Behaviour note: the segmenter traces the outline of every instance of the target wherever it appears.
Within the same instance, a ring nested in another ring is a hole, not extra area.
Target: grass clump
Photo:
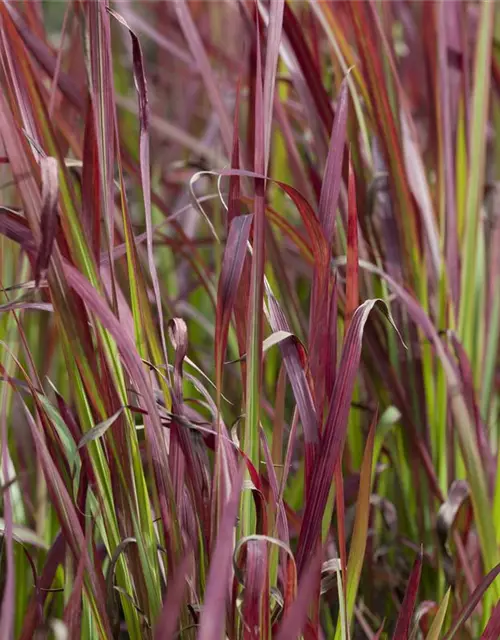
[[[387,3],[361,2],[118,3],[72,0],[66,4],[5,2],[0,7],[1,91],[0,98],[0,502],[0,638],[262,639],[317,638],[498,638],[500,622],[500,568],[499,375],[500,275],[497,185],[500,170],[498,8],[494,3]]]

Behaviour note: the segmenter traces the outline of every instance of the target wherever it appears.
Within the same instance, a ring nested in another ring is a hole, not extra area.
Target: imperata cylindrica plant
[[[495,2],[402,1],[192,0],[27,2],[4,0],[0,12],[0,639],[263,640],[453,639],[494,640],[500,637],[500,488],[499,441],[500,233],[497,184],[500,178],[500,8]]]

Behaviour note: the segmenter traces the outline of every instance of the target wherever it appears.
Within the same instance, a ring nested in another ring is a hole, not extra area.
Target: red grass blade
[[[393,640],[408,640],[410,631],[410,627],[417,597],[421,573],[423,557],[422,547],[413,566],[408,583],[401,609],[393,636]]]
[[[323,437],[312,475],[311,489],[304,513],[297,551],[297,564],[300,576],[316,546],[320,532],[322,519],[326,505],[335,467],[339,463],[339,459],[344,443],[351,398],[360,358],[364,327],[371,311],[379,301],[373,299],[363,303],[355,312],[345,340],[335,385],[331,399]]]
[[[315,594],[318,583],[321,577],[321,571],[322,549],[320,548],[315,553],[308,564],[299,583],[296,600],[291,606],[283,621],[280,626],[275,640],[294,640],[300,636],[307,620],[307,614],[311,599]]]
[[[0,206],[0,233],[10,239],[20,244],[24,251],[33,257],[36,250],[33,235],[27,223],[26,219],[13,211]]]
[[[275,0],[269,4],[269,16],[268,33],[266,45],[266,55],[263,88],[263,106],[264,128],[264,169],[266,173],[268,168],[270,151],[271,135],[273,116],[273,106],[276,74],[283,19],[284,6],[285,4],[284,0]]]
[[[280,349],[287,374],[291,384],[304,432],[306,464],[306,487],[309,486],[310,475],[319,442],[319,432],[318,421],[313,399],[304,368],[305,360],[303,352],[299,348],[300,343],[293,336],[280,342]],[[282,310],[274,296],[268,293],[269,319],[273,331],[282,331],[289,332],[289,326]]]
[[[15,571],[13,537],[13,516],[10,490],[8,488],[2,492],[3,504],[3,514],[5,521],[5,526],[2,537],[2,548],[5,544],[5,561],[6,565],[5,576],[2,580],[3,584],[3,594],[2,603],[0,611],[0,637],[9,639],[12,635],[14,626],[15,602]],[[11,480],[8,471],[10,466],[9,461],[7,431],[7,417],[6,413],[7,403],[4,402],[0,414],[1,438],[1,449],[0,453],[2,464],[2,482],[7,488]]]
[[[61,531],[56,537],[47,555],[43,569],[37,581],[35,593],[31,599],[24,617],[22,630],[20,636],[20,640],[32,640],[41,617],[45,601],[49,594],[49,590],[54,580],[58,566],[63,563],[65,555],[66,543],[63,533]]]
[[[57,60],[53,53],[47,45],[37,34],[34,30],[29,28],[25,21],[18,11],[15,5],[11,3],[5,5],[15,26],[25,45],[41,67],[53,80],[57,71]],[[60,71],[57,75],[58,88],[64,95],[75,107],[79,109],[83,107],[83,103],[80,90],[77,84],[71,76],[64,72]]]
[[[240,195],[241,191],[240,182],[240,176],[236,173],[230,175],[229,182],[228,204],[227,219],[227,229],[229,230],[230,225],[234,217],[239,216],[240,206]],[[238,171],[240,164],[239,159],[240,153],[239,130],[240,89],[240,80],[238,80],[235,105],[233,125],[233,138],[231,160],[231,168]]]
[[[453,158],[453,134],[451,100],[450,72],[448,58],[451,43],[448,42],[448,22],[456,8],[443,3],[435,6],[437,17],[438,74],[440,111],[443,142],[442,146],[446,210],[445,214],[446,224],[446,251],[447,273],[450,285],[450,289],[456,310],[458,309],[460,280],[459,248],[458,244],[456,198],[455,173]]]
[[[63,622],[66,624],[68,632],[68,637],[78,638],[81,634],[81,602],[85,564],[85,556],[82,556],[78,563],[78,567],[76,575],[74,579],[72,591],[65,608],[63,616]]]
[[[348,102],[348,82],[344,78],[339,91],[337,109],[330,139],[330,143],[323,180],[318,210],[318,216],[326,239],[330,247],[334,239],[338,198],[340,191],[344,150],[347,128]]]
[[[144,205],[147,239],[148,262],[152,281],[158,315],[161,341],[165,363],[168,363],[166,343],[164,329],[163,313],[159,282],[153,252],[153,232],[151,202],[150,157],[149,130],[149,112],[147,84],[142,52],[138,38],[128,25],[124,18],[107,7],[108,12],[124,26],[128,29],[132,42],[133,67],[135,84],[138,97],[140,132],[140,168]]]
[[[204,605],[201,613],[198,640],[220,640],[225,627],[225,606],[230,587],[230,576],[234,543],[234,530],[238,509],[241,488],[243,477],[243,468],[234,480],[230,497],[223,510],[221,521],[212,557],[206,584]]]
[[[243,612],[243,640],[260,640],[263,631],[269,628],[269,578],[268,565],[267,542],[261,539],[247,541],[245,548],[245,564]]]
[[[481,640],[498,640],[500,637],[500,603],[497,603],[493,610],[489,620],[485,629],[481,637]]]
[[[266,227],[265,208],[266,178],[255,180],[254,213],[252,248],[250,299],[248,310],[247,343],[247,361],[245,427],[243,449],[254,465],[258,465],[259,453],[259,441],[258,434],[260,414],[260,399],[262,376],[263,309],[265,257],[265,231]],[[265,125],[263,105],[262,67],[258,15],[256,15],[256,55],[254,121],[254,171],[258,174],[266,175],[265,160],[265,144],[264,137]],[[251,519],[244,527],[244,534],[254,533],[251,528],[245,529],[251,524]],[[244,498],[244,511],[249,507]]]
[[[330,253],[335,234],[337,208],[342,176],[342,168],[347,125],[348,97],[348,88],[347,81],[345,78],[339,90],[338,106],[331,134],[330,143],[319,201],[318,215],[323,234]],[[315,270],[313,281],[310,308],[310,327],[309,344],[311,372],[314,384],[315,402],[318,415],[322,415],[323,411],[325,395],[325,374],[327,366],[327,358],[329,350],[329,333],[330,319],[328,314],[330,309],[329,298],[329,271],[320,264]],[[332,317],[331,322],[337,322]]]
[[[302,71],[304,79],[308,86],[311,96],[313,99],[319,116],[326,132],[330,132],[333,124],[333,112],[328,94],[322,81],[321,74],[309,48],[301,23],[292,10],[289,4],[285,2],[283,22],[283,27],[292,47]]]
[[[486,575],[471,595],[466,603],[454,619],[449,630],[442,640],[451,640],[470,616],[480,601],[486,591],[500,574],[500,564],[498,564]]]
[[[231,124],[217,85],[217,81],[215,77],[202,40],[191,14],[189,6],[186,0],[180,0],[175,6],[180,26],[203,79],[208,95],[217,114],[222,138],[227,154],[230,155],[232,147]]]
[[[230,224],[218,286],[216,315],[215,346],[216,386],[222,392],[221,386],[222,382],[223,366],[227,343],[229,324],[238,293],[238,287],[242,274],[247,252],[247,245],[253,218],[253,214],[235,217]]]
[[[95,125],[94,106],[89,96],[85,125],[83,155],[82,180],[82,225],[86,232],[96,260],[100,258],[101,246],[101,217],[102,209],[101,186],[99,178],[99,152]]]
[[[347,243],[347,265],[346,288],[345,330],[347,332],[352,316],[359,303],[359,285],[358,276],[359,269],[358,262],[359,258],[358,249],[358,225],[356,199],[356,189],[354,173],[351,161],[349,159],[348,182],[348,220]]]
[[[169,583],[161,614],[159,619],[156,624],[154,635],[154,640],[173,640],[176,636],[178,620],[187,585],[187,577],[189,573],[192,560],[192,556],[185,556],[175,569]]]
[[[269,484],[274,502],[274,507],[276,511],[276,530],[280,540],[289,546],[289,531],[285,508],[280,493],[278,481],[276,473],[264,430],[260,428],[260,439],[266,465]]]
[[[112,251],[114,244],[115,227],[114,222],[114,172],[116,155],[115,142],[116,116],[114,90],[111,45],[110,18],[106,10],[105,4],[92,2],[85,5],[87,11],[88,23],[90,66],[90,78],[92,102],[96,135],[99,157],[99,172],[103,217],[107,232],[108,252]],[[113,287],[114,292],[114,263],[110,261]]]

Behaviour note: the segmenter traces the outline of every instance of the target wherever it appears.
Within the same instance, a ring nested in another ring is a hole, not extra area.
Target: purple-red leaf
[[[345,338],[340,364],[330,404],[324,432],[312,473],[311,488],[304,513],[297,551],[297,564],[300,576],[316,547],[321,528],[322,520],[332,482],[335,467],[339,462],[344,443],[353,388],[361,355],[362,338],[365,325],[370,313],[379,300],[373,299],[365,301],[354,313],[351,324]]]
[[[466,603],[454,619],[449,630],[443,639],[444,640],[451,640],[457,632],[470,616],[480,601],[486,591],[500,573],[500,564],[498,564],[486,575],[471,595]]]
[[[186,0],[181,0],[175,3],[176,12],[179,24],[195,60],[204,83],[209,97],[215,112],[217,113],[222,138],[228,155],[231,153],[231,127],[229,118],[221,96],[215,76],[202,40],[190,11],[190,8]]]
[[[310,474],[312,469],[317,447],[319,443],[319,431],[317,415],[311,392],[304,369],[303,357],[303,350],[299,350],[299,344],[296,338],[292,336],[280,342],[280,349],[287,374],[291,384],[304,432],[306,467],[306,490],[309,486]],[[268,293],[269,313],[269,320],[273,331],[282,331],[289,332],[289,327],[285,316],[277,301],[272,294]]]
[[[147,239],[148,262],[152,281],[158,315],[160,332],[165,363],[167,362],[167,352],[164,331],[163,313],[160,288],[153,251],[153,232],[151,202],[150,157],[149,128],[149,113],[147,84],[142,52],[138,38],[128,25],[124,18],[107,7],[108,12],[124,26],[128,29],[132,43],[132,47],[134,78],[138,99],[139,111],[140,133],[139,153],[140,157],[140,168],[145,216]]]
[[[11,496],[11,492],[8,487],[2,494],[3,504],[3,513],[5,521],[5,528],[2,537],[5,541],[5,559],[6,565],[5,576],[2,580],[3,584],[3,594],[2,603],[0,611],[0,637],[5,638],[10,638],[13,634],[15,606],[15,568],[13,528],[13,514]],[[9,486],[11,479],[10,480],[9,466],[10,458],[8,450],[7,427],[7,414],[6,416],[7,403],[3,403],[3,407],[0,411],[1,439],[1,450],[0,450],[2,473],[2,484]]]
[[[347,79],[344,79],[340,88],[337,109],[331,135],[329,149],[321,191],[318,212],[320,222],[326,239],[330,246],[333,240],[336,222],[336,214],[342,175],[342,167],[347,126],[348,104],[348,88]]]
[[[237,216],[231,221],[220,276],[217,295],[216,325],[215,334],[215,353],[216,381],[217,389],[222,392],[221,386],[223,363],[227,344],[229,324],[238,293],[238,287],[243,271],[247,250],[247,243],[249,238],[253,214],[242,216]]]
[[[166,595],[161,613],[156,625],[154,635],[154,640],[173,640],[176,634],[179,615],[186,590],[187,583],[187,579],[192,562],[192,557],[188,555],[184,557],[174,571],[169,583]]]
[[[269,628],[269,594],[268,569],[267,542],[262,539],[253,539],[246,542],[245,565],[243,612],[243,640],[261,640],[261,630]]]
[[[71,594],[66,605],[63,616],[63,622],[66,624],[68,632],[68,637],[78,638],[81,634],[81,613],[82,603],[81,603],[85,565],[85,556],[82,556],[78,564],[77,574],[76,575],[73,582]]]
[[[277,64],[278,61],[285,0],[275,0],[269,4],[269,15],[268,34],[266,46],[266,55],[263,90],[264,143],[264,171],[267,173],[270,151],[274,95]]]
[[[312,598],[316,592],[318,584],[321,578],[322,549],[320,547],[311,558],[300,580],[297,593],[297,597],[295,601],[291,606],[279,628],[276,640],[294,640],[300,636],[303,628],[306,623],[308,610]]]
[[[359,258],[358,253],[358,221],[356,201],[356,189],[354,173],[351,161],[349,159],[348,180],[348,219],[347,252],[346,299],[345,322],[345,331],[347,331],[349,325],[353,314],[359,303],[359,286],[358,277],[359,267],[358,262]],[[332,317],[331,321],[335,320]]]
[[[481,637],[481,640],[498,640],[500,637],[500,602],[497,603],[492,612],[490,618],[484,631]]]
[[[337,208],[342,176],[342,169],[347,123],[348,91],[347,79],[344,79],[339,92],[338,106],[332,130],[329,149],[320,196],[318,212],[319,220],[326,243],[328,252],[330,253],[335,234]],[[323,411],[326,372],[329,348],[329,313],[330,309],[329,296],[329,268],[319,261],[315,266],[312,289],[310,308],[310,323],[309,346],[311,372],[314,384],[316,408],[318,415],[322,415]]]
[[[200,620],[200,626],[198,640],[220,640],[224,631],[226,614],[225,606],[230,587],[230,577],[234,544],[234,531],[238,509],[241,488],[243,477],[243,469],[240,469],[238,476],[234,480],[229,500],[224,507],[214,550],[212,554],[205,592],[205,598]]]
[[[421,573],[423,557],[423,550],[421,549],[414,563],[410,576],[401,609],[393,636],[393,640],[408,640],[413,613],[417,599]]]

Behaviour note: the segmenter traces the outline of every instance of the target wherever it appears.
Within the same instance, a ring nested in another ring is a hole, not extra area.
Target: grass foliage
[[[27,2],[6,0],[0,4],[0,531],[0,639],[75,638],[251,640],[499,638],[500,630],[500,376],[500,237],[498,187],[500,176],[500,8],[495,2],[312,2],[285,1]]]

